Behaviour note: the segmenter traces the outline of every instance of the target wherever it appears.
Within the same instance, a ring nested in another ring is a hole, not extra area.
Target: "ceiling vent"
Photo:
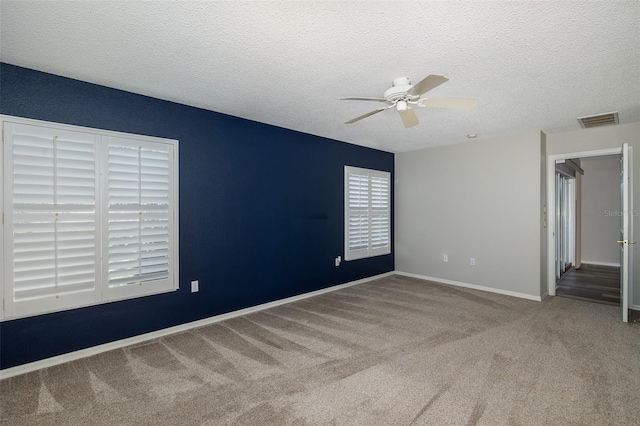
[[[589,128],[601,126],[619,124],[618,115],[618,111],[608,113],[589,116],[581,117],[577,118],[582,128]]]

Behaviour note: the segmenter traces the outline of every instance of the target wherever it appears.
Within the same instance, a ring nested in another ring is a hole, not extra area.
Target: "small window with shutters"
[[[2,116],[3,142],[3,195],[4,225],[2,236],[4,318],[16,318],[174,290],[178,286],[177,255],[177,141]]]
[[[390,173],[381,171],[345,166],[345,261],[391,253],[390,230]]]

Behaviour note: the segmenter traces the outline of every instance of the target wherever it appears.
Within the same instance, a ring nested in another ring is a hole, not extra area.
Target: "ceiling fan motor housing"
[[[384,97],[388,102],[393,103],[408,98],[407,92],[412,86],[409,78],[405,77],[400,77],[393,80],[391,88],[387,89],[384,93]]]

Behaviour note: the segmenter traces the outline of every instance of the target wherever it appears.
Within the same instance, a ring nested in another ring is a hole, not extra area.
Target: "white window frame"
[[[0,320],[7,320],[94,305],[177,290],[179,286],[179,255],[178,140],[138,135],[9,116],[0,115],[3,142],[0,154],[0,178],[1,182],[0,205],[2,212],[2,226],[0,230],[0,275],[5,283],[0,288],[3,301]],[[95,249],[95,285],[93,289],[79,292],[45,296],[25,301],[14,301],[13,254],[13,201],[13,159],[10,153],[13,149],[13,141],[6,138],[5,123],[27,126],[34,126],[61,133],[67,132],[80,133],[93,137],[95,150],[95,226],[96,230]],[[160,147],[168,153],[168,171],[165,175],[168,180],[169,205],[168,220],[168,279],[147,283],[137,282],[115,290],[109,287],[108,217],[107,170],[109,141],[115,138],[128,141],[133,146],[153,146]]]
[[[391,193],[392,189],[391,172],[362,168],[351,166],[344,166],[344,257],[345,261],[349,261],[383,255],[391,253]],[[349,179],[350,175],[366,176],[368,187],[368,199],[365,208],[350,210]],[[365,214],[367,221],[368,230],[366,247],[354,249],[350,247],[349,237],[350,233],[350,217],[356,212],[361,215]],[[372,178],[377,178],[386,179],[388,186],[386,208],[375,208],[372,202]],[[373,217],[386,215],[386,221],[383,223],[388,231],[386,245],[375,247],[373,243]]]

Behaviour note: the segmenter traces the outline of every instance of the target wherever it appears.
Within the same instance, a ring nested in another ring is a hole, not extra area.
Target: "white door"
[[[628,322],[629,298],[629,289],[630,283],[633,283],[632,275],[633,267],[632,263],[633,255],[633,229],[633,208],[632,165],[632,149],[626,142],[622,148],[620,184],[622,205],[621,224],[621,237],[619,241],[621,249],[621,269],[620,304],[622,312],[622,322]]]

